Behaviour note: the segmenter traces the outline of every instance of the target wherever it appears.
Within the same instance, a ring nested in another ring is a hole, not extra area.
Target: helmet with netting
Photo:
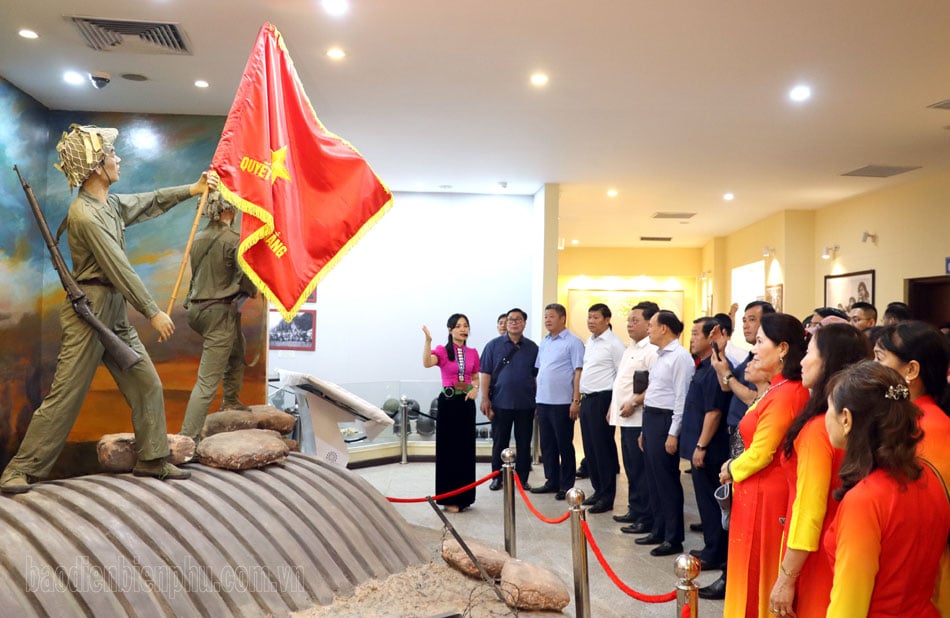
[[[219,220],[222,212],[225,211],[231,211],[235,209],[232,204],[225,200],[219,191],[215,191],[209,194],[203,215],[206,216],[213,221]]]
[[[71,124],[68,132],[64,132],[56,147],[61,161],[53,166],[65,174],[70,190],[81,185],[101,163],[108,152],[113,151],[118,130],[114,128],[104,128],[88,125]]]

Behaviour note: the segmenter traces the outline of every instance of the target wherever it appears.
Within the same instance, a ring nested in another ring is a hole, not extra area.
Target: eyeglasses
[[[514,317],[516,318],[509,317],[508,319],[507,317],[507,322],[511,323],[515,323],[524,322],[524,318],[518,317]]]

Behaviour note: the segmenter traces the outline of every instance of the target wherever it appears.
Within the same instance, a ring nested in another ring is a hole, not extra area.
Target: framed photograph
[[[764,300],[772,304],[777,312],[783,312],[783,284],[778,284],[774,285],[766,285],[766,291]]]
[[[874,305],[874,294],[875,270],[868,270],[836,275],[825,275],[824,306],[841,309],[846,312],[850,310],[851,305],[857,302],[866,302]]]
[[[284,321],[282,315],[276,311],[270,311],[268,317],[268,333],[269,349],[274,350],[315,351],[315,330],[316,310],[300,310],[290,323]]]
[[[305,302],[306,303],[316,303],[317,301],[317,289],[315,288],[312,293],[308,296]]]

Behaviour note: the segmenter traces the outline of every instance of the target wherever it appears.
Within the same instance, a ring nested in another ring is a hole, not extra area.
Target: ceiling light
[[[36,39],[40,37],[35,31],[28,29],[24,28],[24,29],[19,30],[18,34],[23,38],[30,39]]]
[[[607,192],[607,196],[611,198],[617,197],[618,193],[619,192],[615,189],[609,189]]]
[[[341,16],[348,11],[348,0],[321,0],[321,5],[327,14],[336,17]]]
[[[326,56],[334,60],[339,60],[343,59],[346,55],[345,51],[338,47],[331,47],[326,52]]]
[[[577,245],[579,244],[579,240],[575,239],[572,239],[571,242],[572,245]]]
[[[66,83],[73,85],[79,85],[85,83],[85,77],[81,74],[75,71],[67,71],[63,74],[63,78]]]
[[[547,74],[541,72],[537,72],[531,75],[530,80],[531,84],[537,87],[542,87],[548,84],[549,78]]]
[[[799,102],[805,101],[811,98],[811,89],[808,85],[800,84],[793,87],[789,92],[789,97],[792,101]]]
[[[727,193],[723,194],[723,200],[727,201],[731,201],[735,198],[734,194],[730,192],[731,193]]]
[[[832,259],[840,248],[839,245],[835,245],[831,246],[825,246],[822,251],[821,258],[827,260]]]
[[[197,80],[194,82],[194,86],[200,88],[207,88],[209,87],[209,83],[205,80]]]

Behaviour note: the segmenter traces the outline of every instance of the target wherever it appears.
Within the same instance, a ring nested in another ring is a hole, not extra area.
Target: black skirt
[[[435,494],[442,494],[470,484],[475,481],[475,420],[476,408],[474,400],[466,400],[464,394],[449,398],[440,393],[438,400],[438,416],[436,426],[436,439]],[[474,503],[476,492],[474,488],[466,492],[436,501],[441,505],[455,505],[462,509]]]

